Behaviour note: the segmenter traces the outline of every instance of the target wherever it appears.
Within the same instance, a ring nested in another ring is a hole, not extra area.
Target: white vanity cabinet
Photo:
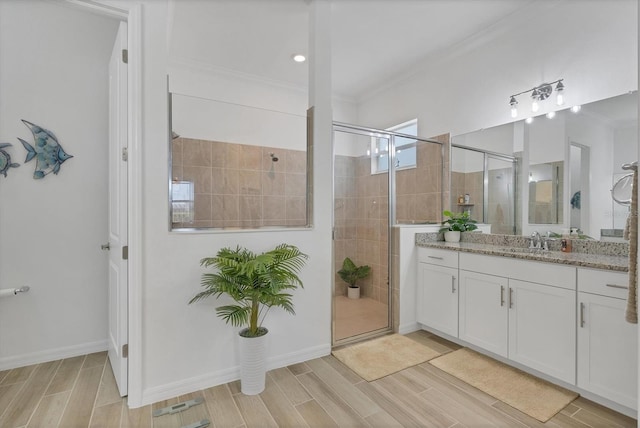
[[[454,251],[432,249],[428,248],[418,248],[417,297],[416,315],[418,323],[455,337],[458,335],[458,253]]]
[[[508,356],[508,313],[504,294],[508,292],[508,279],[502,277],[463,270],[460,270],[460,311],[459,315],[460,329],[459,338],[496,354],[506,357]]]
[[[461,253],[459,262],[460,272],[460,339],[502,356],[570,383],[575,383],[576,352],[575,307],[576,285],[575,268],[565,266],[465,253]]]
[[[578,325],[577,386],[631,408],[637,409],[637,325],[625,322],[625,314],[628,280],[628,275],[624,273],[578,268],[578,310],[577,319]]]

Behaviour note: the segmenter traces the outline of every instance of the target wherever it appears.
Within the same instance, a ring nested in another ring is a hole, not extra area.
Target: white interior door
[[[128,269],[126,257],[128,239],[127,208],[127,166],[126,159],[127,137],[127,71],[123,53],[127,48],[127,23],[121,22],[109,64],[109,242],[110,248],[109,259],[108,326],[109,347],[108,354],[121,397],[127,395],[128,366],[127,361],[128,321]]]

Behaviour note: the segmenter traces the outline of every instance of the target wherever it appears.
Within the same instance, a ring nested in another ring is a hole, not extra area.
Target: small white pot
[[[256,395],[261,393],[265,388],[266,365],[267,347],[267,334],[257,337],[247,337],[239,336],[240,367],[241,371],[241,392],[246,395]]]
[[[448,231],[444,232],[444,237],[446,242],[459,242],[460,240],[461,232],[459,231]]]
[[[360,288],[358,287],[347,287],[348,293],[348,298],[353,299],[359,299],[360,297]]]

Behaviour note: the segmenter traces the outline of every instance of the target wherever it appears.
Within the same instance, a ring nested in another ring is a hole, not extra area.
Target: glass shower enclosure
[[[517,219],[516,204],[517,158],[505,155],[458,145],[452,145],[451,154],[451,212],[469,212],[472,219],[482,223],[491,225],[491,233],[498,234],[516,234]]]
[[[443,143],[389,131],[371,129],[353,125],[334,123],[333,141],[334,153],[334,168],[333,172],[334,192],[333,228],[334,272],[332,332],[334,346],[386,333],[393,330],[393,265],[394,261],[393,226],[402,223],[438,223],[442,209],[443,157]],[[355,282],[359,289],[359,298],[349,298],[349,286],[339,274],[347,258],[357,266],[369,266],[371,273]]]

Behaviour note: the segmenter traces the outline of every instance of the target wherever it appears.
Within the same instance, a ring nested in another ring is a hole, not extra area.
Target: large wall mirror
[[[310,225],[308,205],[308,181],[307,118],[303,116],[170,92],[171,162],[170,199],[170,230],[227,229],[257,229],[295,227],[306,227]]]
[[[629,210],[628,206],[616,203],[611,196],[611,189],[616,181],[629,172],[622,169],[622,165],[638,159],[637,91],[581,106],[556,112],[555,117],[539,116],[528,122],[524,120],[453,137],[452,143],[460,148],[452,151],[452,208],[456,208],[456,196],[464,191],[477,201],[479,196],[473,196],[474,190],[461,190],[460,177],[455,171],[455,165],[463,165],[470,154],[461,149],[468,148],[488,150],[517,158],[517,181],[510,196],[515,202],[515,233],[529,234],[536,230],[542,233],[547,231],[560,232],[564,229],[574,228],[595,239],[607,239],[621,236]],[[493,233],[510,233],[503,227],[492,227]],[[470,172],[480,169],[467,166],[465,171]],[[485,213],[481,220],[492,223]],[[476,213],[481,213],[482,209],[475,208]]]

